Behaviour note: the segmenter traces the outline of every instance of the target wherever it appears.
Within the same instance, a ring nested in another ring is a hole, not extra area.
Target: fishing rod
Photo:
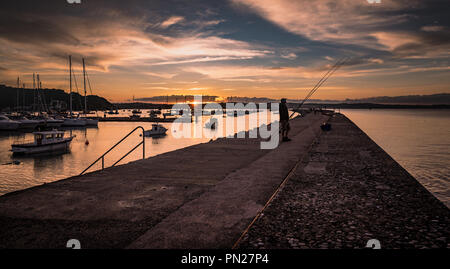
[[[315,85],[304,99],[297,107],[290,116],[289,119],[297,112],[296,110],[300,109],[307,100],[328,80],[328,78],[332,76],[335,71],[336,71],[348,61],[350,59],[347,57],[343,57],[336,62],[322,77]]]
[[[345,57],[336,62],[324,75],[316,84],[313,88],[304,99],[297,107],[291,115],[290,118],[297,112],[296,110],[300,109],[303,105],[326,81],[331,75],[345,63],[348,59],[349,58]]]

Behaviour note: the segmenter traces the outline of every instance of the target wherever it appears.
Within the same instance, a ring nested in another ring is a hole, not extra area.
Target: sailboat
[[[142,114],[142,111],[139,109],[133,109],[132,112],[133,116],[131,117],[140,117],[140,114]],[[134,106],[135,99],[133,94],[133,104]]]
[[[76,117],[74,117],[72,109],[72,62],[71,55],[69,55],[69,70],[70,90],[69,100],[70,106],[70,112],[69,117],[65,118],[63,123],[62,126],[78,127],[82,127],[86,126],[86,120],[82,118]]]

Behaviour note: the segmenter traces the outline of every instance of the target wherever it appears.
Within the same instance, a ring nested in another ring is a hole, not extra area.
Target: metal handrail
[[[142,130],[142,141],[131,150],[123,156],[110,167],[114,166],[122,160],[137,148],[141,145],[143,146],[143,159],[145,159],[145,137],[144,133],[145,131],[143,127],[139,126],[135,128],[119,141],[107,151],[97,159],[90,165],[84,170],[79,174],[82,175],[94,165],[99,161],[102,160],[102,170],[104,170],[104,157],[116,147],[133,133],[137,130],[140,129]]]

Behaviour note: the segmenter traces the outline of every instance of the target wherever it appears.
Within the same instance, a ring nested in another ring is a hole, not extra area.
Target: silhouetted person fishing
[[[289,137],[288,139],[288,134],[290,129],[289,120],[289,114],[288,109],[286,103],[286,99],[282,97],[281,102],[279,108],[280,121],[281,129],[282,141],[290,141]]]
[[[343,57],[336,62],[325,74],[317,83],[302,102],[297,106],[289,117],[288,109],[286,105],[286,99],[282,97],[279,110],[280,118],[282,141],[291,141],[288,137],[288,133],[290,129],[289,121],[295,113],[299,113],[301,116],[300,109],[307,100],[325,83],[332,74],[347,62],[351,58]]]

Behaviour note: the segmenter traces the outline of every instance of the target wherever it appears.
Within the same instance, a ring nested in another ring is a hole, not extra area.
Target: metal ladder
[[[94,165],[99,161],[102,160],[102,171],[105,168],[104,161],[105,156],[110,152],[133,133],[137,130],[140,129],[142,130],[142,141],[138,144],[136,146],[123,156],[110,167],[113,167],[118,163],[121,161],[137,148],[141,145],[142,145],[143,151],[143,158],[141,159],[145,159],[145,138],[144,134],[145,130],[142,126],[139,126],[135,128],[119,141],[107,151],[97,159],[90,165],[84,170],[79,174],[82,175],[87,171]]]

